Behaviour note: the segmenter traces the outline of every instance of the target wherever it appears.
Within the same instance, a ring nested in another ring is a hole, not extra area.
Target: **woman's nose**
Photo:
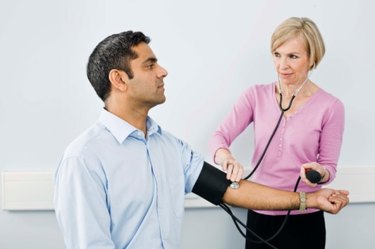
[[[279,64],[280,69],[287,69],[288,67],[288,62],[287,58],[283,57],[285,58],[282,57],[281,59],[280,57]]]

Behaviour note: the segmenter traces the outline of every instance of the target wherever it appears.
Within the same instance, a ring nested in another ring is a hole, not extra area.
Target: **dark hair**
[[[110,35],[98,44],[90,55],[87,65],[87,76],[91,84],[100,98],[101,98],[104,102],[109,95],[111,86],[109,79],[109,72],[113,69],[124,70],[130,79],[134,77],[132,70],[130,67],[130,60],[136,59],[138,56],[131,48],[143,42],[148,44],[150,42],[150,38],[146,36],[141,32],[126,31],[121,33]]]

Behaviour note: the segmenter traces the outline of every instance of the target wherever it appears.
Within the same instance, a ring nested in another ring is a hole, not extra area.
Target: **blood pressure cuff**
[[[216,205],[220,204],[223,197],[228,187],[231,183],[231,181],[226,179],[226,174],[215,167],[211,165],[206,162],[204,162],[201,172],[192,190],[192,192],[196,194],[210,202]]]

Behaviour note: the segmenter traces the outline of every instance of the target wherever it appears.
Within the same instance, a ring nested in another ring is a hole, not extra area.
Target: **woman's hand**
[[[328,181],[330,177],[330,174],[328,170],[323,166],[316,162],[312,162],[310,163],[302,164],[300,172],[301,180],[311,187],[313,187],[317,185],[317,183],[313,183],[309,181],[306,177],[306,172],[313,170],[317,171],[321,176],[322,177],[319,183],[324,183]]]
[[[233,182],[239,182],[243,175],[244,171],[243,167],[232,155],[229,150],[220,148],[216,151],[214,160],[217,164],[221,166],[223,170],[227,173],[227,179],[232,181]]]

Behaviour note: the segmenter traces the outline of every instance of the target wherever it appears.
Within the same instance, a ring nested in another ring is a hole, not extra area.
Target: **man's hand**
[[[345,190],[335,190],[326,188],[315,192],[307,194],[307,207],[313,208],[317,208],[332,214],[336,214],[349,203],[349,197],[348,199],[349,192]]]

